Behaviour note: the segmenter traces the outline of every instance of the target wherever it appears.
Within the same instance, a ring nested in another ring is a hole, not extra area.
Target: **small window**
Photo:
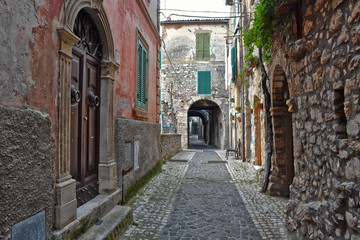
[[[205,60],[209,60],[210,58],[210,34],[208,33],[197,33],[196,36],[196,59]]]
[[[199,71],[198,74],[198,94],[211,94],[211,72],[209,71]]]
[[[147,71],[148,53],[146,48],[143,42],[139,39],[138,40],[138,46],[137,67],[137,106],[141,108],[146,109],[147,97]]]

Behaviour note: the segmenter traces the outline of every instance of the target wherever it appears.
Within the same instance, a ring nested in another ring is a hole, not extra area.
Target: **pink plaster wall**
[[[157,70],[156,66],[157,62],[158,52],[160,48],[160,39],[157,33],[151,29],[156,29],[149,17],[145,17],[147,13],[141,10],[141,0],[125,1],[110,0],[104,2],[104,6],[109,19],[110,24],[113,35],[115,50],[120,51],[120,67],[117,71],[116,78],[114,85],[115,97],[114,112],[116,117],[156,122],[157,117],[156,110],[157,89],[156,84]],[[148,48],[148,56],[149,60],[148,64],[147,95],[148,99],[147,108],[147,113],[145,117],[137,115],[134,109],[136,106],[136,90],[137,68],[136,58],[137,52],[137,40],[139,33],[143,38]],[[145,8],[150,7],[146,3]]]

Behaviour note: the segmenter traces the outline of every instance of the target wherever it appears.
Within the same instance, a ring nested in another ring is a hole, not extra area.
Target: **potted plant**
[[[249,110],[250,114],[253,114],[253,109],[251,107]]]
[[[237,119],[239,122],[240,124],[241,120],[241,117],[238,117]]]
[[[247,60],[250,67],[251,68],[255,68],[255,67],[257,63],[258,58],[256,57],[252,54],[250,54],[250,55],[246,57],[247,59],[245,60]]]
[[[246,70],[246,76],[250,76],[251,72],[250,70]]]
[[[234,108],[237,112],[241,112],[241,106],[239,105],[235,106]]]
[[[234,115],[231,114],[230,116],[232,121],[233,120],[235,119]]]

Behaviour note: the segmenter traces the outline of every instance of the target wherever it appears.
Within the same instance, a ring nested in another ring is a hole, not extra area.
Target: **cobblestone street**
[[[248,163],[244,163],[231,157],[226,162],[224,150],[186,150],[175,156],[174,161],[170,161],[163,165],[163,171],[149,182],[129,203],[134,212],[134,219],[133,223],[120,239],[293,239],[288,233],[283,222],[283,214],[287,200],[268,196],[259,192],[260,187],[257,181],[256,169]]]

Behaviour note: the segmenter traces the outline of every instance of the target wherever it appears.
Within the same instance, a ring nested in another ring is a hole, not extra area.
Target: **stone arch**
[[[116,169],[116,165],[113,154],[114,142],[113,86],[115,71],[119,66],[114,61],[114,47],[112,35],[109,23],[102,4],[102,0],[72,0],[64,2],[64,15],[63,26],[57,29],[58,35],[60,41],[59,58],[59,76],[58,97],[57,101],[58,109],[57,127],[58,127],[57,139],[56,162],[55,211],[54,228],[62,228],[77,217],[77,204],[75,191],[76,187],[76,183],[70,174],[70,148],[71,96],[72,58],[72,47],[81,40],[73,33],[73,26],[78,13],[83,9],[90,15],[99,32],[101,37],[102,51],[103,56],[100,65],[100,78],[101,90],[100,95],[105,96],[100,102],[100,122],[99,155],[100,157],[98,166],[99,194],[106,195],[113,193],[116,189],[117,183]]]
[[[196,101],[193,100],[188,109],[187,114],[187,120],[191,116],[199,116],[206,125],[205,143],[210,145],[214,145],[222,149],[224,142],[224,132],[225,134],[224,122],[225,118],[221,109],[219,105],[216,100],[200,99]],[[186,134],[187,146],[189,147],[190,140],[189,137],[189,129],[187,129]]]
[[[115,60],[114,55],[114,46],[113,39],[110,27],[107,16],[102,4],[103,0],[84,0],[76,1],[78,0],[73,0],[66,4],[65,3],[65,8],[64,27],[72,31],[74,26],[75,20],[79,12],[83,9],[90,15],[96,26],[99,32],[100,36],[105,36],[101,38],[101,43],[103,47],[103,56],[105,60],[111,62]]]
[[[281,66],[277,65],[274,71],[272,81],[272,116],[274,135],[274,154],[272,162],[273,169],[271,173],[272,177],[270,177],[269,192],[272,195],[287,196],[289,193],[289,186],[292,182],[294,175],[293,137],[292,124],[292,114],[289,110],[287,103],[290,98],[290,91],[288,85],[288,81],[284,72]]]

